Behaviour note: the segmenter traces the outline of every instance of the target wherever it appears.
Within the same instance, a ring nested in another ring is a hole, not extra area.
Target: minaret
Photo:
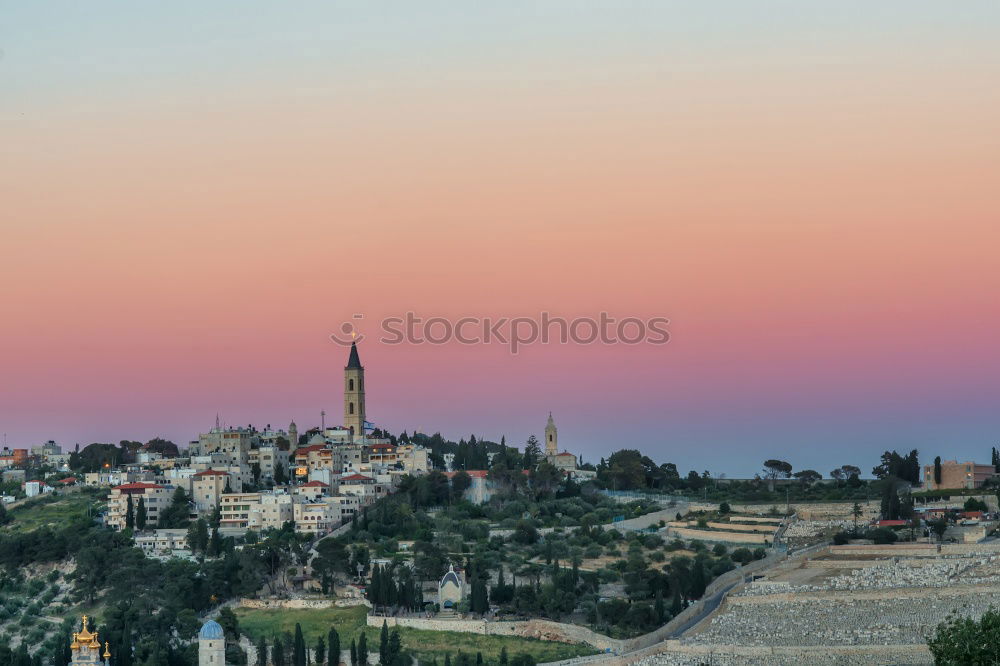
[[[296,423],[292,421],[289,426],[288,433],[289,436],[290,450],[294,451],[298,446],[298,436]]]
[[[547,424],[545,428],[545,449],[547,455],[556,455],[558,452],[557,437],[557,429],[554,423],[551,412],[550,411],[548,418]]]
[[[344,426],[349,429],[353,437],[361,439],[364,435],[365,410],[364,369],[361,364],[355,341],[352,343],[349,358],[344,370],[345,383],[344,388]]]
[[[225,638],[222,626],[213,620],[208,620],[201,628],[198,635],[198,666],[225,666]]]

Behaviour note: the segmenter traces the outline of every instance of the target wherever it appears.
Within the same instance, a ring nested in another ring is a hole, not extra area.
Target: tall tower
[[[545,428],[545,449],[547,455],[554,455],[558,453],[557,438],[558,440],[557,429],[550,411],[548,418],[547,424]]]
[[[298,446],[298,436],[296,423],[292,421],[289,426],[288,432],[288,436],[290,446],[290,450],[294,451]]]
[[[225,637],[222,627],[215,620],[208,620],[201,628],[198,635],[198,666],[225,666]]]
[[[349,429],[353,437],[360,438],[364,436],[365,408],[364,370],[361,364],[355,341],[352,343],[349,358],[344,370],[345,383],[344,388],[344,426]]]

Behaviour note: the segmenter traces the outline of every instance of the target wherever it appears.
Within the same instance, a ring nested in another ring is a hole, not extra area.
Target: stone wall
[[[242,598],[237,603],[237,607],[259,609],[324,609],[334,607],[345,607],[362,605],[371,606],[367,601],[354,599],[254,599]]]
[[[573,644],[582,643],[599,650],[622,650],[623,641],[607,637],[580,626],[538,619],[522,621],[493,621],[478,619],[449,619],[406,617],[388,617],[370,614],[367,618],[368,626],[381,627],[384,621],[390,628],[396,626],[435,631],[448,631],[486,635],[510,636]]]
[[[855,501],[845,501],[841,502],[793,502],[788,505],[789,510],[797,514],[800,519],[811,520],[852,519],[852,511]],[[732,504],[731,508],[733,512],[753,514],[765,516],[774,508],[783,513],[787,505],[783,502],[774,502],[757,504]],[[864,513],[861,520],[866,521],[878,516],[880,509],[880,501],[859,501]],[[718,503],[693,502],[688,507],[690,511],[718,511]]]
[[[760,534],[725,531],[714,531],[671,527],[668,531],[668,537],[679,537],[685,539],[697,539],[703,541],[752,544],[761,545],[773,541],[773,534]]]

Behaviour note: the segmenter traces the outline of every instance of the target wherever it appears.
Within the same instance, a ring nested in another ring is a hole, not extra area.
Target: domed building
[[[88,616],[84,615],[81,621],[81,631],[72,633],[71,652],[71,666],[109,666],[110,653],[108,643],[105,641],[103,655],[97,632],[90,632],[87,627],[88,623]]]
[[[448,573],[447,571],[439,583],[438,596],[438,603],[441,610],[452,610],[461,602],[464,596],[464,583],[459,573],[455,571],[454,566],[450,564]]]
[[[202,625],[198,635],[198,652],[199,666],[225,666],[225,638],[224,631],[220,624],[212,619]]]

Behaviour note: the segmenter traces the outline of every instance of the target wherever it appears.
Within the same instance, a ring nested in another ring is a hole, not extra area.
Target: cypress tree
[[[508,655],[506,647],[502,647],[499,658],[499,662],[501,666],[507,666],[508,662]]]
[[[293,666],[306,666],[306,652],[305,643],[300,624],[296,622],[295,629],[293,647]]]
[[[363,631],[358,641],[358,647],[357,651],[359,666],[365,666],[368,662],[368,657],[369,655],[366,635]]]
[[[257,659],[256,666],[267,666],[267,659],[268,659],[266,638],[262,635],[259,639],[256,646],[257,652]]]
[[[147,522],[147,511],[143,497],[139,497],[136,511],[135,524],[139,531],[143,531],[145,529]]]
[[[134,507],[132,495],[131,493],[127,495],[126,508],[125,525],[127,529],[133,529],[135,524],[134,513]]]
[[[335,628],[331,627],[328,633],[327,640],[327,644],[329,657],[328,659],[330,666],[339,666],[341,654],[341,645],[339,635]]]
[[[222,546],[221,536],[218,527],[213,527],[211,535],[211,539],[208,545],[208,553],[213,557],[217,557],[221,554]]]
[[[389,666],[390,661],[389,646],[389,634],[386,620],[384,620],[380,633],[379,654],[380,663],[383,666]]]
[[[401,640],[398,629],[394,629],[391,634],[389,640],[389,646],[390,662],[395,663],[398,659],[402,651],[401,648]]]
[[[351,643],[350,652],[350,656],[351,666],[358,666],[357,651],[357,647],[355,639],[352,639]]]
[[[317,640],[315,648],[315,663],[321,665],[326,662],[326,645],[322,636],[320,636]]]
[[[285,666],[284,652],[282,642],[280,637],[276,636],[274,642],[272,649],[272,666]]]

